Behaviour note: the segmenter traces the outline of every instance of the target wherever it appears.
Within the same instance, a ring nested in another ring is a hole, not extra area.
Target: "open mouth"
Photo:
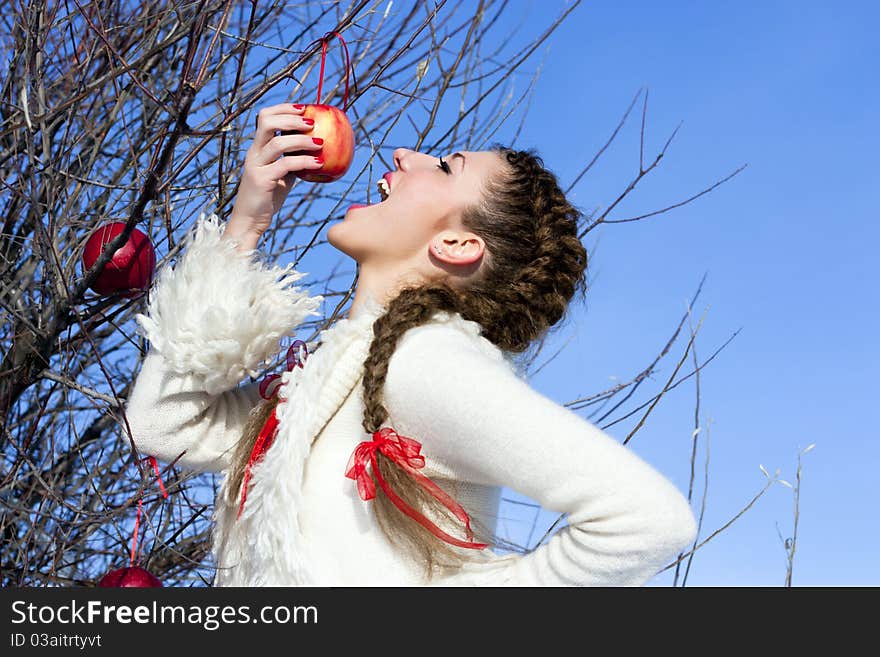
[[[377,205],[387,200],[391,194],[391,189],[388,181],[384,176],[377,181],[377,188],[381,199],[377,202],[372,204],[354,204],[349,207],[349,211],[365,207],[370,207],[373,205]]]
[[[386,178],[382,177],[377,182],[377,187],[381,198],[381,202],[386,200],[389,198],[391,190],[388,182]]]

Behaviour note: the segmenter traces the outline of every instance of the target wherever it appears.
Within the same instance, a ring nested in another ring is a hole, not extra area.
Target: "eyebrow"
[[[457,152],[453,154],[452,153],[451,158],[453,158],[457,157],[461,158],[462,162],[462,170],[463,170],[466,163],[466,159],[464,155],[463,155],[459,152]]]

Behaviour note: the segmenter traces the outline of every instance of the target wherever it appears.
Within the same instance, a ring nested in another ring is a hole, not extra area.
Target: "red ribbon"
[[[130,566],[134,568],[137,548],[140,519],[142,508],[143,494],[138,503],[138,507],[133,531],[133,535],[130,559]],[[158,481],[163,497],[167,499],[168,495],[162,481],[157,461],[152,455],[145,458],[150,460],[157,477]]]
[[[133,536],[130,559],[130,566],[135,567],[135,560],[138,537],[138,533],[141,513],[142,505],[142,496],[138,503],[137,513],[133,532]]]
[[[373,433],[372,441],[363,441],[356,447],[347,464],[345,476],[356,481],[360,498],[366,501],[374,498],[376,494],[375,485],[367,470],[367,462],[372,463],[372,469],[381,488],[396,506],[405,514],[416,521],[438,538],[459,547],[479,549],[486,548],[487,544],[474,542],[469,517],[463,508],[435,483],[417,470],[425,466],[425,459],[420,453],[421,445],[417,440],[398,434],[391,428],[385,427]],[[404,502],[390,487],[379,471],[376,460],[377,449],[399,465],[465,524],[468,541],[458,539],[445,532],[423,515]]]
[[[279,420],[276,414],[277,405],[263,426],[256,440],[248,461],[246,465],[241,487],[241,496],[237,519],[241,515],[246,499],[247,491],[253,468],[273,443],[277,430]],[[287,351],[286,358],[287,370],[289,371],[296,367],[304,368],[304,363],[308,356],[308,348],[304,341],[297,339],[290,346]],[[265,399],[270,399],[278,394],[280,384],[273,388],[271,394],[267,392],[268,385],[280,376],[279,374],[271,374],[264,378],[259,388],[261,396]],[[299,355],[302,348],[303,355]]]
[[[286,362],[287,370],[290,371],[297,366],[303,369],[305,361],[308,356],[308,350],[307,345],[303,340],[297,339],[289,347],[286,354]],[[270,393],[268,390],[274,381],[281,377],[281,374],[274,373],[266,376],[261,382],[259,386],[259,393],[263,399],[269,400],[277,395],[280,384],[273,387]],[[300,356],[300,348],[304,354]]]
[[[322,55],[320,69],[320,75],[317,92],[317,104],[321,103],[324,73],[327,48],[327,42],[334,36],[338,37],[342,44],[345,54],[346,67],[345,76],[345,92],[343,102],[343,112],[347,109],[348,98],[349,94],[349,84],[350,60],[346,42],[337,31],[327,32],[320,40],[322,45]],[[317,40],[311,43],[315,44]]]
[[[273,410],[263,427],[255,442],[253,449],[246,467],[241,487],[241,499],[237,519],[241,515],[245,503],[248,485],[251,475],[251,471],[255,463],[261,458],[271,445],[274,439],[277,430],[278,420],[276,413],[277,407]]]

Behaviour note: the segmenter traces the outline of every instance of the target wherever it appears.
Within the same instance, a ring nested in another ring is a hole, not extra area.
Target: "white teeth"
[[[377,182],[377,186],[381,197],[383,201],[387,199],[390,195],[390,187],[386,179],[380,178]]]

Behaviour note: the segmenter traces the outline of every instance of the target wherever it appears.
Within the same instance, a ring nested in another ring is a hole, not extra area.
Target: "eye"
[[[441,158],[439,158],[440,164],[437,166],[446,173],[451,175],[451,170],[447,162],[446,162]]]

